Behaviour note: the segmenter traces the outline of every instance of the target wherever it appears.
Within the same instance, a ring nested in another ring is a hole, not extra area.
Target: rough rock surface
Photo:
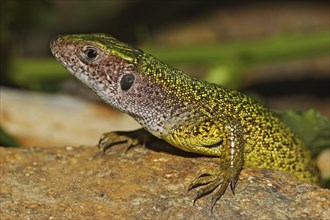
[[[198,157],[178,150],[158,142],[147,148],[137,147],[126,153],[123,147],[115,146],[104,155],[100,154],[96,147],[89,146],[96,143],[101,133],[112,130],[129,130],[137,127],[129,117],[114,111],[104,105],[92,103],[61,95],[51,95],[1,88],[0,95],[1,102],[0,109],[1,126],[16,137],[24,147],[20,148],[0,148],[0,219],[171,219],[330,219],[330,191],[298,181],[294,176],[280,172],[271,172],[267,170],[244,169],[237,185],[235,196],[228,190],[214,208],[213,214],[210,210],[210,195],[198,200],[194,207],[192,201],[196,191],[187,192],[188,185],[196,176],[200,170],[208,166],[217,166],[218,158]],[[89,145],[77,147],[82,144]],[[67,145],[77,146],[61,147]]]
[[[238,182],[235,196],[228,190],[214,208],[213,214],[210,209],[210,196],[203,197],[193,205],[192,201],[195,191],[187,192],[187,187],[200,170],[208,166],[216,166],[218,158],[197,157],[172,148],[162,143],[156,143],[147,148],[139,147],[134,148],[126,153],[125,148],[121,146],[115,146],[103,155],[94,147],[81,146],[77,147],[62,147],[0,148],[1,161],[0,198],[0,213],[1,219],[169,219],[329,219],[330,213],[330,190],[323,189],[309,184],[300,182],[292,175],[280,172],[273,172],[261,169],[244,169]]]

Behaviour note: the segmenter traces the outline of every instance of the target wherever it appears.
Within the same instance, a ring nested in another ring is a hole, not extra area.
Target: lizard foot
[[[229,184],[234,195],[235,186],[239,176],[240,170],[236,170],[233,168],[222,169],[218,168],[213,170],[205,170],[201,171],[199,175],[192,181],[188,188],[188,192],[189,191],[195,188],[200,187],[197,191],[197,193],[193,201],[194,204],[200,198],[213,192],[214,192],[211,203],[211,211],[213,207],[225,192]]]
[[[140,144],[144,145],[145,147],[145,143],[153,139],[154,138],[152,135],[142,128],[132,131],[123,131],[109,132],[102,134],[102,135],[97,146],[104,153],[110,148],[113,146],[121,144],[126,144],[127,150],[126,148],[126,152],[132,148]]]

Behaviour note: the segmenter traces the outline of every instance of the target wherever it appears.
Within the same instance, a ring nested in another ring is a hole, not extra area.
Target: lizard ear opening
[[[120,85],[122,90],[124,91],[128,91],[132,86],[135,80],[135,76],[132,74],[127,74],[123,76],[120,81]]]

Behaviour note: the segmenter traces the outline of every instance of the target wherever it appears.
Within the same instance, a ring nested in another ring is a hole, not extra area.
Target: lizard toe
[[[125,144],[126,146],[126,153],[131,149],[136,146],[138,145],[142,145],[144,146],[146,142],[152,140],[152,135],[147,132],[143,129],[137,129],[139,130],[129,131],[124,131],[108,132],[101,135],[99,142],[97,146],[104,153],[110,148],[116,145]]]
[[[192,181],[188,188],[188,192],[189,191],[198,187],[197,192],[193,200],[194,205],[196,201],[202,197],[207,195],[213,193],[211,203],[211,209],[213,209],[213,207],[216,203],[223,195],[227,189],[229,185],[234,195],[234,192],[236,184],[236,183],[238,179],[238,175],[230,168],[222,170],[222,169],[217,168],[213,170],[209,170],[197,176],[197,178]]]
[[[224,180],[220,177],[221,178],[218,177],[214,178],[214,180],[204,184],[200,189],[198,189],[197,193],[194,198],[193,201],[194,205],[196,201],[202,197],[207,195],[211,193],[220,185],[222,185],[223,181]]]
[[[197,187],[205,185],[210,183],[214,181],[216,177],[211,175],[206,175],[208,176],[200,176],[194,179],[188,187],[188,191],[189,191]]]

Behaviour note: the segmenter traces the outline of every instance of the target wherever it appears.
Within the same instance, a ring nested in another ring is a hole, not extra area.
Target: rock
[[[188,185],[196,176],[200,170],[209,166],[217,166],[218,158],[200,157],[177,150],[163,143],[157,143],[147,148],[137,147],[126,153],[122,146],[115,146],[104,155],[100,154],[96,147],[89,147],[96,144],[101,133],[113,130],[131,130],[139,126],[127,116],[119,113],[104,105],[84,101],[64,95],[48,95],[1,88],[1,125],[23,144],[22,148],[0,148],[0,219],[158,219],[308,219],[329,219],[330,191],[300,181],[290,174],[260,169],[243,169],[234,196],[229,189],[214,207],[212,214],[210,207],[211,196],[202,197],[193,207],[192,199],[197,191],[186,192]],[[82,145],[86,146],[71,146],[61,147],[67,145]]]
[[[326,178],[330,179],[330,148],[328,148],[324,150],[318,155],[317,161],[317,165],[320,171],[320,172],[324,178]]]
[[[211,196],[204,196],[193,205],[192,200],[196,191],[187,192],[188,185],[196,176],[200,170],[209,166],[217,166],[218,158],[199,157],[180,151],[162,143],[156,143],[148,148],[136,147],[126,153],[124,146],[114,146],[103,155],[94,147],[83,146],[77,147],[73,146],[61,147],[0,148],[1,161],[0,198],[1,207],[0,212],[1,219],[152,219],[329,219],[330,195],[330,190],[320,188],[300,181],[290,174],[262,169],[243,169],[234,196],[228,188],[224,196],[215,205],[212,213],[210,209]]]

